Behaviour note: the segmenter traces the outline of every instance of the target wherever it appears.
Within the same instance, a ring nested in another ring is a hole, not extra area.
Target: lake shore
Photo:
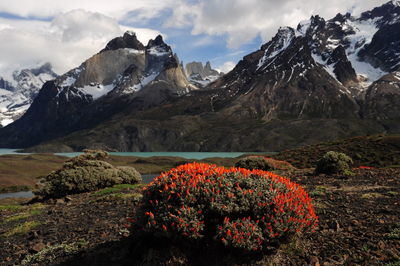
[[[62,165],[69,157],[52,154],[10,154],[0,156],[0,193],[25,191],[33,189],[41,177],[46,175],[52,171],[59,169]],[[215,164],[223,166],[232,167],[239,158],[247,155],[242,155],[237,158],[222,157],[218,157],[199,159],[190,159],[181,157],[169,156],[156,156],[150,157],[147,152],[146,157],[128,156],[120,156],[110,155],[106,161],[116,166],[130,166],[136,168],[142,175],[157,174],[168,170],[179,165],[191,162],[203,162]],[[213,156],[217,153],[211,153]],[[234,153],[236,156],[238,153]]]

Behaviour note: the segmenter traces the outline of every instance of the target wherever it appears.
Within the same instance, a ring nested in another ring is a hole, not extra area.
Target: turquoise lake
[[[201,160],[202,159],[217,157],[220,158],[234,158],[246,154],[259,154],[270,155],[275,153],[273,152],[255,152],[251,153],[235,152],[110,152],[111,155],[120,156],[150,157],[158,156],[179,157],[187,159]],[[0,194],[0,199],[5,198],[16,197],[20,197],[29,198],[33,196],[32,191],[25,191],[27,192],[6,193]],[[0,149],[0,155],[25,155],[30,153],[19,153],[14,149]],[[142,174],[143,182],[147,184],[151,182],[159,174],[148,174],[143,176]],[[79,155],[83,153],[56,153],[54,154],[69,157],[74,157]]]
[[[150,157],[158,156],[181,157],[187,159],[196,159],[201,160],[201,159],[217,157],[222,158],[234,158],[240,156],[244,154],[249,154],[251,153],[235,152],[110,152],[111,155],[122,156]],[[15,149],[0,149],[0,155],[19,154],[25,154],[23,153],[17,153]],[[54,154],[69,157],[74,157],[82,153],[56,153]],[[272,152],[261,152],[263,153],[256,152],[262,154],[275,154]],[[255,154],[254,152],[250,154]]]

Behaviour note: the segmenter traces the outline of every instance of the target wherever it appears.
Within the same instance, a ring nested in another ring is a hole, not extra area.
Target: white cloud
[[[228,61],[226,62],[222,65],[217,68],[218,71],[220,72],[227,73],[233,69],[236,65],[236,63],[232,61]]]
[[[122,35],[125,30],[132,30],[136,32],[140,41],[146,43],[150,38],[154,38],[159,32],[151,29],[133,28],[119,25],[116,20],[99,13],[89,12],[82,10],[74,10],[66,13],[58,14],[51,22],[47,22],[31,20],[22,20],[0,19],[0,39],[5,41],[0,42],[0,50],[2,55],[0,59],[0,72],[2,76],[10,77],[12,71],[25,67],[29,67],[46,62],[52,63],[56,72],[61,74],[72,68],[78,66],[86,59],[104,48],[107,42],[113,38]]]
[[[36,1],[28,0],[0,0],[0,11],[24,17],[32,17],[43,18],[54,17],[61,13],[76,9],[81,9],[94,12],[99,12],[118,19],[124,16],[129,11],[136,10],[140,10],[143,17],[153,17],[163,9],[174,6],[175,1],[171,0],[115,0],[111,1],[107,0],[70,0],[66,1],[58,0],[34,0]]]
[[[314,14],[318,14],[328,19],[340,12],[345,13],[350,10],[357,14],[363,11],[386,2],[388,0],[337,0],[333,1],[327,0],[284,0],[280,1],[272,0],[203,0],[190,5],[189,1],[180,4],[173,10],[173,14],[164,26],[173,27],[181,27],[192,26],[192,34],[228,35],[228,47],[235,48],[254,39],[257,35],[261,36],[264,42],[269,40],[280,26],[290,26],[294,27],[302,20],[307,19]]]

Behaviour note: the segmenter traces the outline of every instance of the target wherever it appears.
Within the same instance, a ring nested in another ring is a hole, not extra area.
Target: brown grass
[[[15,191],[22,190],[22,186],[33,187],[38,181],[38,177],[47,175],[52,171],[61,168],[63,162],[70,158],[50,154],[33,154],[31,155],[6,155],[0,156],[0,190],[10,191],[15,190]],[[168,170],[179,165],[191,162],[198,161],[198,160],[179,158],[181,157],[152,157],[148,158],[121,156],[110,156],[106,161],[116,166],[130,166],[135,168],[142,174],[157,174]],[[236,158],[208,158],[200,161],[229,167],[233,166],[238,159]]]
[[[37,177],[45,175],[54,170],[58,169],[67,158],[48,154],[39,154],[35,155],[4,155],[0,156],[0,187],[22,186],[26,186],[33,187],[37,182]]]

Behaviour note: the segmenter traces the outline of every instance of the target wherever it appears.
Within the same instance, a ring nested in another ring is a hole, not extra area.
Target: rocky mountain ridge
[[[21,117],[29,107],[45,82],[56,78],[57,74],[52,70],[52,66],[48,63],[36,68],[19,70],[14,72],[12,76],[12,80],[10,81],[0,77],[0,126],[5,126],[11,123]]]
[[[197,88],[189,83],[184,73],[172,51],[171,47],[164,43],[163,39],[160,35],[145,46],[139,42],[134,32],[126,32],[122,37],[118,37],[110,41],[104,49],[84,62],[80,66],[45,84],[31,106],[23,117],[3,130],[14,133],[10,145],[15,147],[27,145],[67,134],[78,129],[85,128],[104,120],[123,110],[127,106],[131,106],[135,110],[145,109],[163,102],[171,98],[182,96]]]

